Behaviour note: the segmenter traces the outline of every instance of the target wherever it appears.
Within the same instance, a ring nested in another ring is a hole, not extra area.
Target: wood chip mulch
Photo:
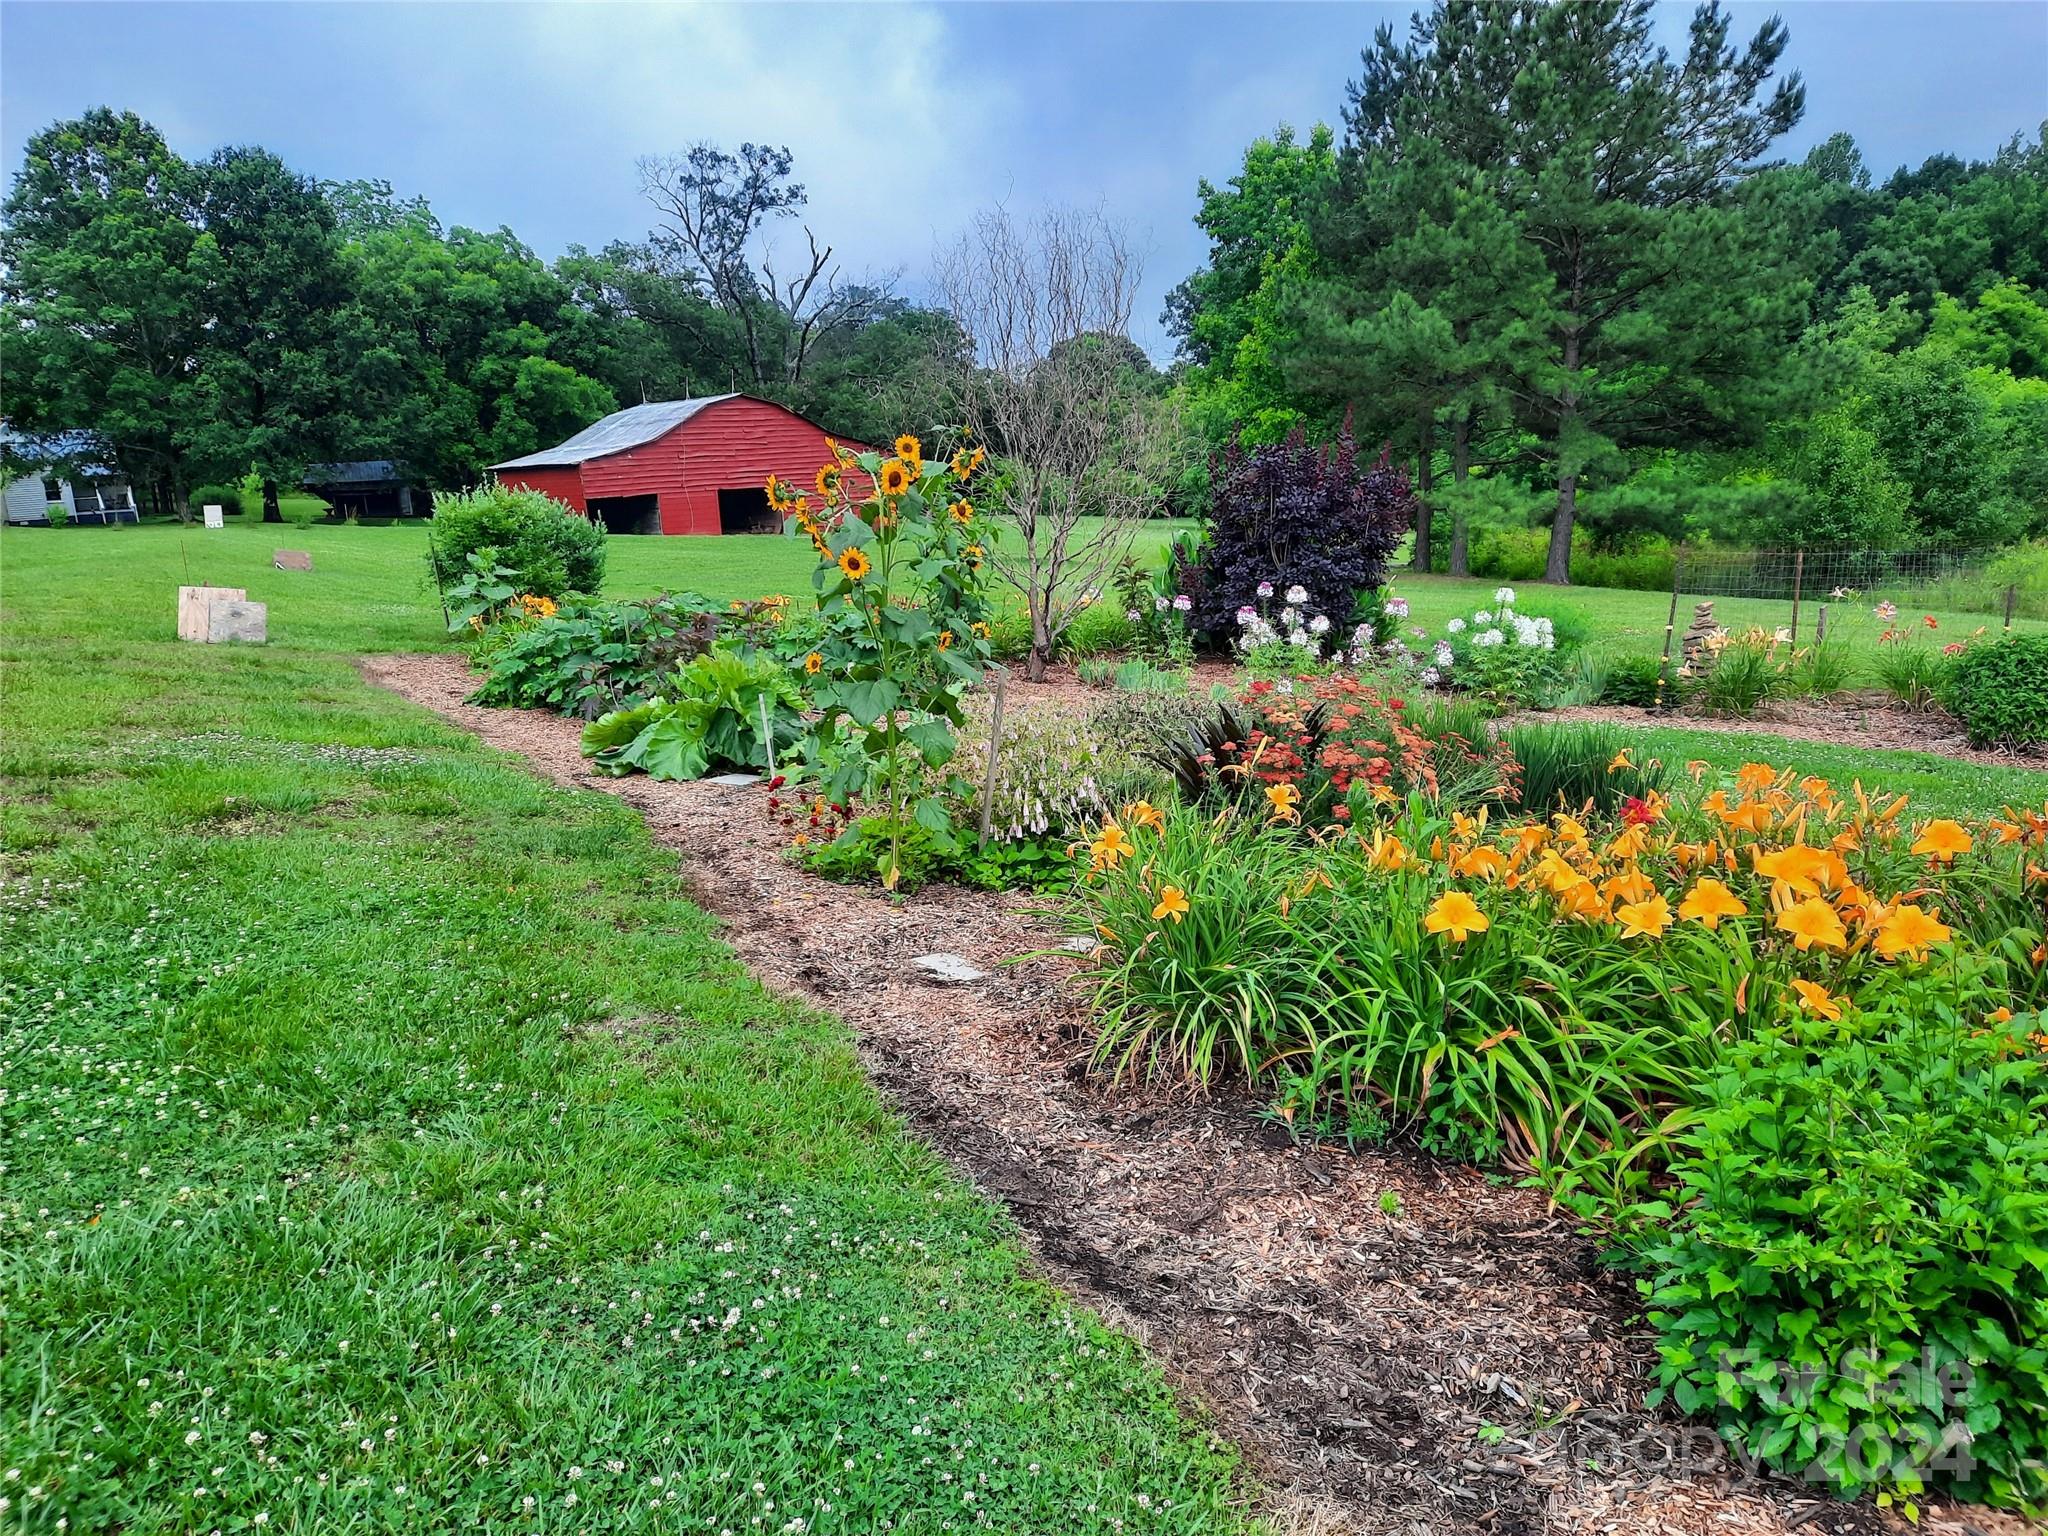
[[[1016,1218],[1038,1260],[1056,1281],[1150,1347],[1179,1387],[1202,1400],[1263,1483],[1276,1530],[1298,1533],[1685,1536],[1903,1531],[1891,1517],[1792,1483],[1739,1479],[1707,1430],[1662,1419],[1641,1407],[1651,1355],[1629,1283],[1602,1268],[1594,1245],[1529,1190],[1498,1186],[1477,1171],[1396,1151],[1348,1152],[1295,1145],[1261,1125],[1245,1102],[1176,1100],[1153,1088],[1109,1089],[1084,1071],[1085,998],[1068,980],[1081,965],[1027,899],[935,887],[894,904],[876,892],[831,885],[792,866],[765,808],[766,790],[589,775],[572,719],[464,704],[475,680],[455,656],[375,656],[361,662],[365,677],[524,757],[554,782],[616,795],[640,811],[657,840],[676,851],[695,898],[722,918],[727,939],[766,984],[836,1013],[856,1032],[865,1065],[921,1137]],[[1922,1509],[1921,1531],[2019,1536],[2026,1523],[1982,1510]],[[910,962],[933,951],[959,954],[990,974],[966,986],[929,981]],[[1064,680],[1008,685],[1017,707],[1060,707]]]

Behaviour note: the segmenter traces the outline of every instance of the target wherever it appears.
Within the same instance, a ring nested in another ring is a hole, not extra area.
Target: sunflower
[[[979,568],[986,551],[980,544],[969,544],[963,551],[963,555],[970,568]]]
[[[938,647],[941,651],[950,649],[955,637],[951,630],[942,630],[939,636]]]
[[[905,434],[898,437],[894,444],[894,451],[897,457],[915,470],[922,468],[922,453],[920,440],[915,435]]]
[[[766,493],[770,506],[777,510],[784,510],[789,504],[788,494],[779,478],[771,473],[766,480]]]
[[[948,506],[948,512],[955,522],[963,526],[970,523],[974,515],[974,507],[964,499],[957,499]]]
[[[836,463],[828,463],[820,466],[815,477],[816,488],[820,495],[829,498],[838,494],[842,471]]]
[[[902,459],[890,459],[882,465],[879,474],[880,488],[883,495],[891,497],[901,496],[908,490],[913,478],[911,468]]]
[[[837,562],[840,568],[849,579],[856,581],[863,579],[871,569],[871,563],[864,551],[857,547],[850,547],[839,555]]]
[[[810,651],[804,659],[804,671],[810,675],[815,675],[821,670],[823,663],[822,654],[816,651]]]

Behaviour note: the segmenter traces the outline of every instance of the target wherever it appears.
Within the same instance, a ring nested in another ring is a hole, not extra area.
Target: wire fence
[[[1916,625],[1927,615],[1954,630],[2011,630],[2017,622],[2048,620],[2048,579],[2038,562],[2016,561],[2011,550],[1681,550],[1675,556],[1664,656],[1667,674],[1677,652],[1690,661],[1696,641],[1712,628],[1738,632],[1757,627],[1801,647],[1873,624],[1888,630],[1898,621]]]

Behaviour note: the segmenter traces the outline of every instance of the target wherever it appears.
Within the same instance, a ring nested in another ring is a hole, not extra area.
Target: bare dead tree
[[[796,386],[817,341],[833,332],[864,325],[893,291],[895,276],[845,282],[830,244],[822,244],[809,225],[801,226],[806,248],[784,274],[774,270],[774,256],[761,237],[771,221],[796,217],[807,201],[806,188],[790,179],[793,159],[787,148],[743,143],[737,156],[702,142],[679,154],[642,157],[637,163],[642,191],[664,220],[650,238],[650,246],[670,267],[689,267],[700,273],[715,302],[739,321],[755,387]]]
[[[1026,223],[999,208],[980,213],[955,245],[937,257],[937,284],[974,351],[957,388],[968,428],[1003,460],[1004,474],[989,479],[990,512],[1017,534],[999,539],[989,558],[994,573],[1023,596],[1031,626],[1028,676],[1041,680],[1062,632],[1131,550],[1141,522],[1159,509],[1158,482],[1145,471],[1158,418],[1133,386],[1128,325],[1141,273],[1126,236],[1099,211],[1053,209]]]

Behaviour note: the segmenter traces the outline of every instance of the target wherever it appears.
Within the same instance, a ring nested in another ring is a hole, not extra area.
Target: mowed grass
[[[413,577],[413,531],[318,529],[295,535],[43,532],[0,535],[0,769],[6,777],[0,969],[0,1530],[142,1532],[1229,1531],[1243,1526],[1235,1467],[1134,1346],[1033,1278],[1006,1215],[951,1176],[878,1101],[839,1022],[772,996],[748,977],[633,813],[605,795],[563,792],[356,677],[347,652],[436,643],[440,621]],[[168,638],[188,552],[201,571],[271,601],[275,644],[263,649],[187,646]],[[270,572],[272,545],[311,549],[314,574]]]
[[[345,653],[449,647],[436,599],[425,581],[426,526],[291,528],[246,521],[216,532],[178,526],[0,532],[0,599],[10,609],[9,636],[25,640],[31,633],[85,663],[111,642],[168,639],[175,630],[175,587],[185,581],[241,586],[266,603],[275,645]],[[1964,765],[1933,754],[1834,748],[1771,737],[1645,727],[1654,751],[1731,768],[1757,758],[1909,791],[1930,814],[1983,813],[2009,802],[2040,802],[2048,792],[2048,775],[2027,769]],[[809,592],[810,555],[796,540],[751,538],[616,538],[608,545],[608,593],[622,596],[691,588],[720,601]],[[1529,611],[1569,612],[1599,653],[1657,653],[1669,597],[1614,589],[1550,589],[1524,584],[1517,598]],[[188,647],[168,652],[157,667],[123,667],[99,676],[90,720],[78,727],[150,728],[163,689],[195,668],[239,665],[234,659]],[[1492,604],[1497,582],[1399,573],[1395,589],[1411,601],[1413,621],[1438,633],[1446,620]],[[77,702],[68,674],[46,668],[27,670],[12,680],[13,703],[27,719],[61,719]],[[274,571],[271,556],[277,548],[305,549],[315,560],[311,573]],[[257,723],[266,731],[289,734],[309,729],[297,713],[274,714],[257,705]],[[1941,634],[1969,633],[1983,616],[1937,613]],[[1839,633],[1871,641],[1875,625],[1842,616]],[[1752,604],[1757,622],[1785,621],[1779,605]],[[1745,623],[1743,605],[1722,602],[1716,612]],[[1161,546],[1173,528],[1163,525],[1153,536]],[[0,762],[13,745],[0,741]]]

